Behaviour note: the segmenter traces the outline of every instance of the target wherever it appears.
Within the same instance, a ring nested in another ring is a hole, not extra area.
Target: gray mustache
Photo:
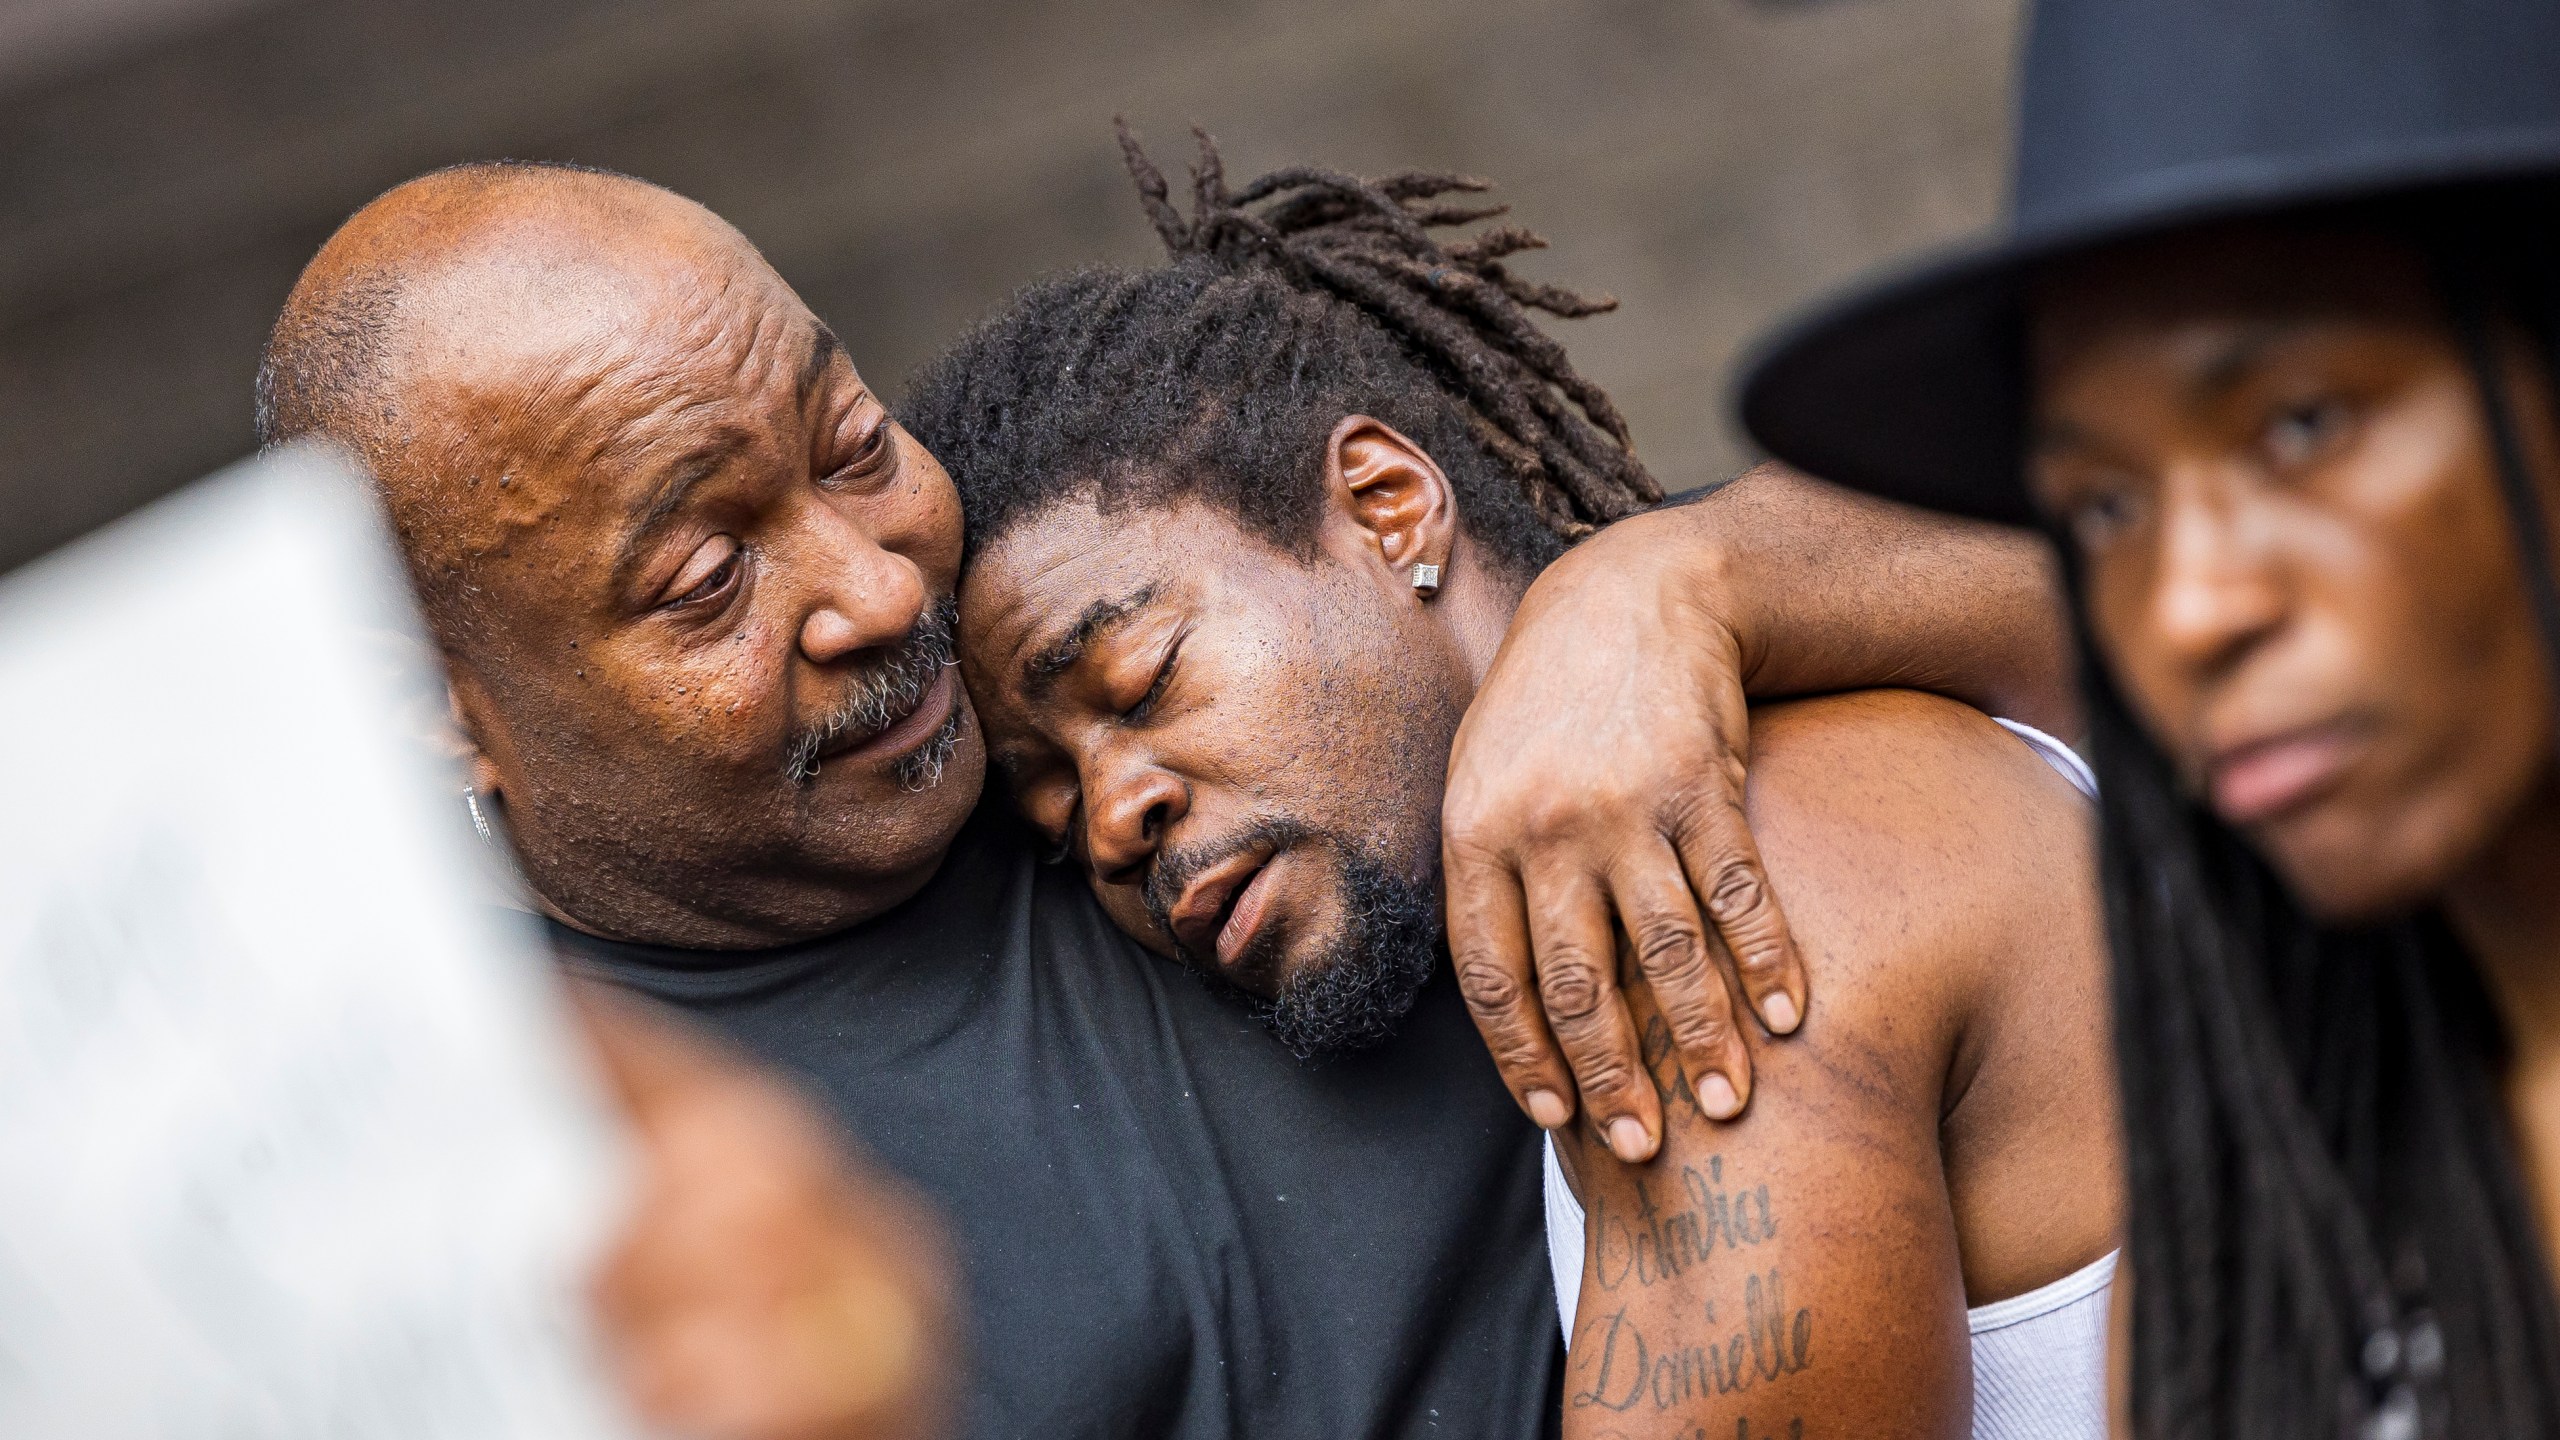
[[[849,735],[865,737],[879,733],[911,715],[922,702],[942,670],[955,664],[956,598],[945,595],[926,610],[908,636],[891,653],[853,674],[845,699],[820,722],[797,733],[786,750],[785,777],[793,785],[814,780],[818,770],[817,757],[822,750]]]

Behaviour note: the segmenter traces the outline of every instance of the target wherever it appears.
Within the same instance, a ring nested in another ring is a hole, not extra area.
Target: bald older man
[[[804,1079],[852,1132],[943,1207],[968,1281],[967,1431],[981,1436],[1532,1435],[1554,1427],[1560,1358],[1541,1238],[1539,1150],[1444,971],[1389,1044],[1309,1068],[1259,1034],[1247,1014],[1126,942],[1070,872],[1037,864],[1005,814],[977,808],[984,754],[949,648],[961,526],[949,478],[893,421],[830,333],[735,231],[698,206],[637,180],[565,167],[497,163],[431,173],[369,204],[321,249],[291,294],[260,369],[261,438],[327,437],[362,457],[380,484],[448,667],[473,816],[510,835],[530,893],[581,968],[702,1015]],[[1807,574],[1809,591],[1855,595],[1862,559],[1837,512],[1806,516],[1774,554],[1843,553],[1851,575]],[[1650,1085],[1631,1087],[1602,1011],[1557,1017],[1556,1037],[1592,1036],[1617,1088],[1583,1087],[1587,1106],[1636,1104],[1655,1126]],[[1941,572],[1972,583],[2015,558],[1940,537]],[[1505,1064],[1550,1088],[1552,1058],[1514,1053]],[[2008,612],[2040,614],[2033,576]],[[1854,669],[1823,684],[1888,680]],[[1979,615],[1953,621],[1976,644]]]

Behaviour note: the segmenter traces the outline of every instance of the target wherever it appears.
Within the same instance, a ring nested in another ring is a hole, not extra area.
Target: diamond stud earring
[[[1435,593],[1440,584],[1441,566],[1417,562],[1411,569],[1411,584],[1418,593],[1426,597]]]

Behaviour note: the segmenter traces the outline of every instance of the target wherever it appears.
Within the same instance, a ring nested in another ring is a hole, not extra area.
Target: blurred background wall
[[[693,195],[740,226],[844,338],[866,376],[889,392],[943,340],[1029,277],[1096,258],[1144,263],[1155,251],[1109,137],[1112,114],[1125,111],[1172,169],[1195,121],[1220,137],[1232,178],[1299,161],[1350,169],[1451,168],[1487,176],[1556,249],[1520,267],[1538,277],[1620,296],[1623,311],[1567,327],[1578,362],[1620,400],[1655,471],[1675,490],[1727,477],[1745,462],[1723,411],[1723,385],[1737,345],[1791,304],[1879,260],[1987,223],[1999,202],[2016,0],[452,0],[407,4],[288,0],[0,0],[0,569],[17,563],[250,449],[250,379],[265,330],[304,260],[350,210],[401,178],[452,160],[496,156],[573,159],[629,171]]]

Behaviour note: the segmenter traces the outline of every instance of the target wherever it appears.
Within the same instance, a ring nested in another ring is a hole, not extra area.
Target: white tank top
[[[1973,1440],[2103,1440],[2107,1432],[2105,1380],[2109,1295],[2118,1255],[2114,1252],[2044,1287],[1968,1311],[1974,1391]],[[1550,1140],[1544,1154],[1545,1223],[1560,1317],[1568,1345],[1572,1335],[1585,1254],[1585,1215],[1567,1183]],[[2095,777],[2082,758],[2051,736],[2016,722],[1999,720],[2091,799],[2096,795]]]

